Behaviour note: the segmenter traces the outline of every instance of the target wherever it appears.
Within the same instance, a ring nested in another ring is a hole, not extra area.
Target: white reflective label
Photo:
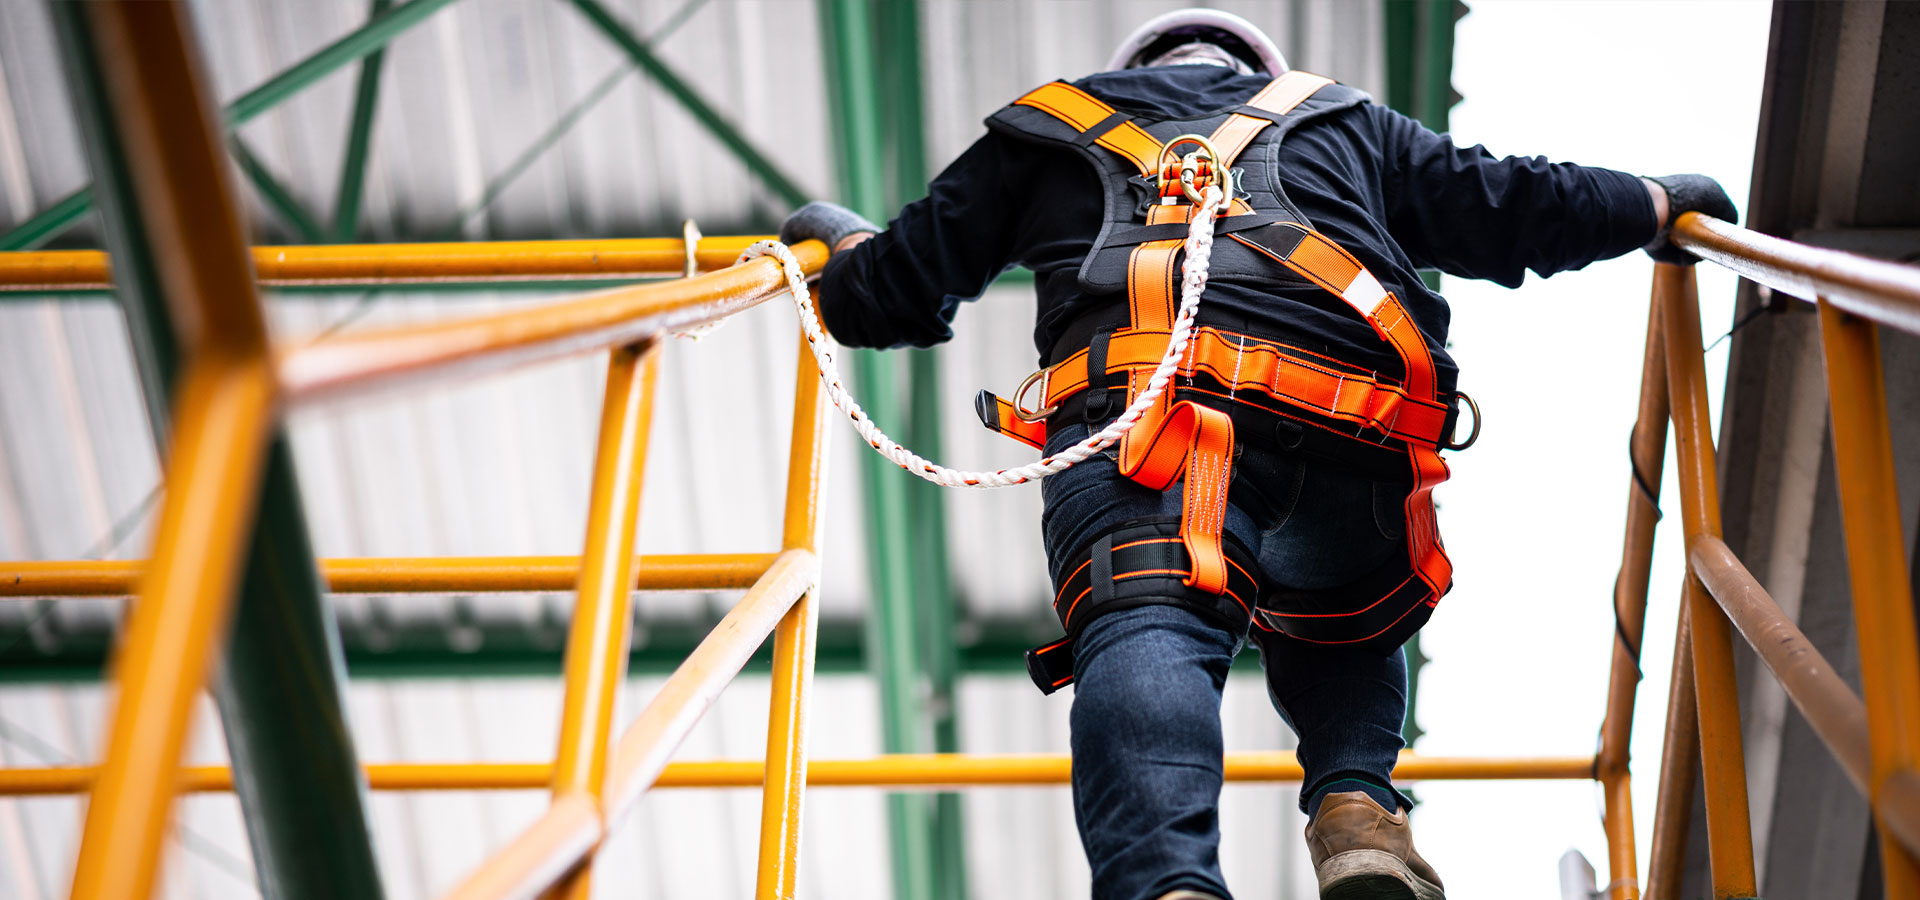
[[[1367,315],[1374,315],[1386,298],[1386,293],[1383,287],[1369,271],[1362,269],[1343,293],[1343,299]]]

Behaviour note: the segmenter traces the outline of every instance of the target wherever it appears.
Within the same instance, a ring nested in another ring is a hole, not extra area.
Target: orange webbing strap
[[[1015,105],[1026,105],[1046,112],[1084,134],[1116,115],[1116,111],[1104,102],[1065,82],[1054,82],[1036,89],[1015,101]],[[1151,177],[1156,173],[1162,143],[1132,121],[1121,121],[1096,139],[1094,143],[1131,160],[1142,173]]]
[[[1128,295],[1130,314],[1130,329],[1170,332],[1177,313],[1180,255],[1185,241],[1178,239],[1143,242],[1131,251],[1128,269]],[[1119,442],[1122,471],[1127,470],[1130,460],[1137,466],[1139,453],[1137,445],[1149,439],[1173,408],[1172,391],[1166,391]],[[1157,205],[1148,207],[1147,225],[1189,222],[1194,208],[1189,204]],[[1126,396],[1128,405],[1146,388],[1152,372],[1129,371]]]
[[[1275,79],[1244,105],[1278,115],[1284,115],[1326,85],[1334,83],[1331,79],[1298,71],[1288,71]],[[1239,155],[1258,133],[1272,123],[1269,119],[1235,112],[1214,131],[1210,141],[1223,158],[1218,164],[1223,168],[1230,168]]]
[[[1143,435],[1130,443],[1133,454],[1122,451],[1120,473],[1152,490],[1168,490],[1174,481],[1184,478],[1183,507],[1180,534],[1192,564],[1191,572],[1183,579],[1184,584],[1211,594],[1220,594],[1227,586],[1227,565],[1222,538],[1234,445],[1233,422],[1226,412],[1186,401],[1175,404],[1145,435],[1137,425],[1128,436]]]
[[[1014,404],[983,389],[976,397],[976,412],[985,426],[991,430],[1037,448],[1043,448],[1046,442],[1047,426],[1045,420],[1030,422],[1017,416]]]
[[[1261,236],[1240,231],[1227,236],[1277,261],[1345,301],[1369,322],[1378,336],[1395,348],[1405,364],[1407,395],[1439,401],[1433,361],[1424,338],[1403,307],[1359,261],[1329,238],[1296,223],[1279,223],[1267,228],[1297,234],[1299,242],[1289,250],[1264,240]]]

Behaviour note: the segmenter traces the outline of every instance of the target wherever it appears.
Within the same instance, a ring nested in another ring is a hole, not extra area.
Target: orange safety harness
[[[1184,479],[1178,538],[1185,564],[1180,583],[1196,594],[1233,597],[1260,628],[1317,643],[1368,644],[1388,653],[1418,628],[1452,584],[1452,569],[1437,530],[1431,491],[1449,476],[1439,452],[1472,443],[1451,444],[1457,397],[1441,393],[1427,341],[1399,301],[1354,256],[1310,227],[1274,183],[1263,193],[1248,193],[1233,167],[1240,154],[1277,123],[1273,141],[1303,117],[1295,109],[1333,85],[1315,113],[1351,106],[1365,96],[1319,76],[1289,71],[1223,119],[1205,139],[1191,133],[1163,141],[1151,132],[1181,125],[1129,117],[1078,87],[1057,81],[1030,92],[996,117],[1001,128],[1079,147],[1107,170],[1109,222],[1081,274],[1085,284],[1097,261],[1132,243],[1125,260],[1128,325],[1096,333],[1088,346],[1033,374],[1010,401],[982,391],[977,410],[987,427],[1037,447],[1045,445],[1047,417],[1077,395],[1105,410],[1107,379],[1122,380],[1130,403],[1166,350],[1178,302],[1182,236],[1195,211],[1196,187],[1211,182],[1225,187],[1231,201],[1214,230],[1251,251],[1268,270],[1277,264],[1340,298],[1367,322],[1405,364],[1399,381],[1271,340],[1214,327],[1198,328],[1180,369],[1182,387],[1165,393],[1118,445],[1119,472],[1147,487],[1161,491]],[[1379,599],[1355,606],[1350,595],[1333,602],[1312,592],[1266,591],[1251,608],[1238,595],[1253,588],[1243,565],[1229,562],[1222,532],[1235,445],[1235,409],[1248,406],[1365,447],[1374,459],[1385,451],[1399,458],[1412,484],[1405,503],[1407,566],[1378,581]],[[1121,227],[1115,208],[1129,205],[1113,174],[1117,160],[1157,187],[1143,226]],[[1042,660],[1034,675],[1046,691],[1063,684],[1059,662]],[[1055,604],[1070,635],[1085,623]],[[1064,641],[1033,650],[1028,664],[1062,646]],[[1089,143],[1113,154],[1097,158]],[[1271,198],[1259,209],[1248,198]],[[1037,389],[1036,406],[1023,406]]]

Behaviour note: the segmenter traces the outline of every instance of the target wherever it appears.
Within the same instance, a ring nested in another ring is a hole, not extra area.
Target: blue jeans
[[[1226,674],[1247,633],[1226,629],[1169,598],[1169,602],[1106,614],[1087,623],[1075,643],[1075,692],[1071,714],[1072,782],[1076,819],[1092,871],[1094,898],[1149,900],[1181,887],[1228,896],[1218,864],[1218,800],[1223,780],[1220,702]],[[1249,548],[1256,548],[1262,583],[1307,590],[1332,589],[1360,578],[1402,553],[1404,487],[1246,447],[1236,463],[1224,530]],[[1272,703],[1299,738],[1298,754],[1305,771],[1300,807],[1323,788],[1349,780],[1375,785],[1407,804],[1390,786],[1407,707],[1404,655],[1308,644],[1255,631]],[[1182,485],[1154,492],[1120,475],[1111,456],[1097,456],[1043,482],[1043,533],[1055,582],[1080,548],[1133,518],[1179,515]],[[1048,453],[1085,438],[1089,426],[1070,425],[1049,436]]]

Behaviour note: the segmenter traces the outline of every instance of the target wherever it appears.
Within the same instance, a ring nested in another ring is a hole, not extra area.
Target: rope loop
[[[925,459],[887,436],[846,390],[833,353],[834,344],[822,328],[802,268],[789,247],[776,240],[759,241],[744,249],[738,263],[769,255],[780,261],[808,345],[830,399],[850,420],[867,445],[903,469],[923,479],[947,487],[995,488],[1034,482],[1071,467],[1119,441],[1162,396],[1178,370],[1190,342],[1200,300],[1206,285],[1213,241],[1213,223],[1226,201],[1218,184],[1207,184],[1185,241],[1181,286],[1182,299],[1166,351],[1145,387],[1121,415],[1103,429],[1065,450],[1021,467],[988,471],[954,470]]]

